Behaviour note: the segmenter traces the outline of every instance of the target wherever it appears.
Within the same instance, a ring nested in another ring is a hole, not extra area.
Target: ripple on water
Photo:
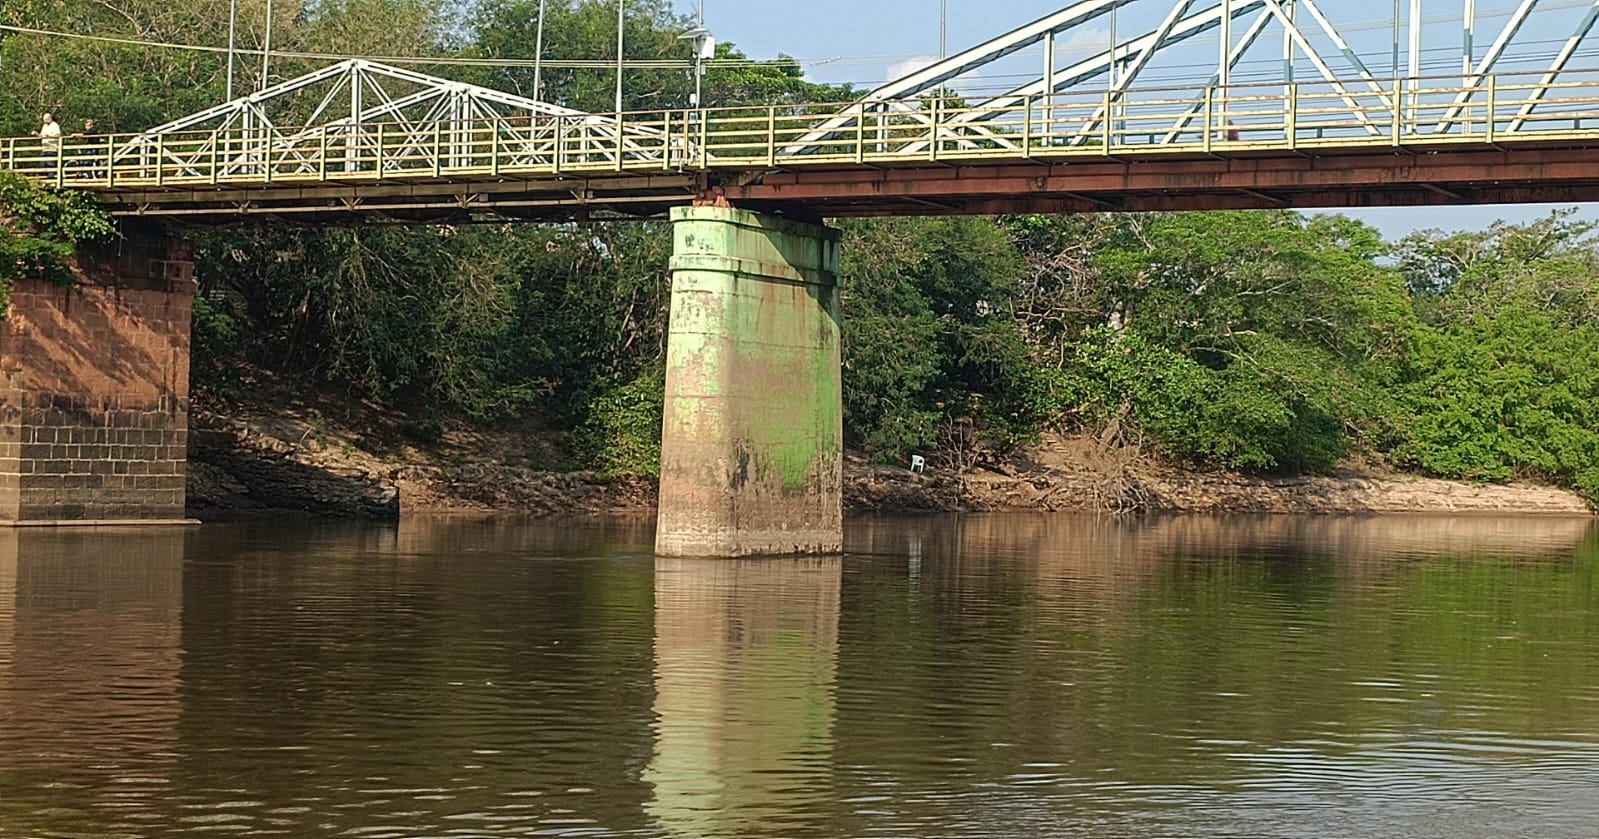
[[[981,516],[853,522],[850,559],[748,562],[651,561],[648,529],[604,523],[416,521],[395,529],[252,524],[160,535],[23,533],[16,556],[0,555],[0,830],[24,835],[545,836],[1415,836],[1592,835],[1599,807],[1599,613],[1591,597],[1599,559],[1587,522],[1324,518],[1095,520]]]

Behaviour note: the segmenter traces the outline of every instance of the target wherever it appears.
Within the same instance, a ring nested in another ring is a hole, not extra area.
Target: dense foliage
[[[848,443],[882,460],[925,452],[962,465],[1001,454],[1051,428],[1091,433],[1107,444],[1130,443],[1180,464],[1274,472],[1327,471],[1353,453],[1424,473],[1488,482],[1524,476],[1564,483],[1599,499],[1599,253],[1590,229],[1563,216],[1474,234],[1421,234],[1391,246],[1365,225],[1340,217],[1274,212],[870,221],[845,224],[845,402]],[[323,229],[243,228],[198,236],[201,294],[195,308],[195,385],[228,395],[245,365],[270,368],[409,412],[424,423],[492,421],[537,412],[567,430],[577,463],[617,474],[657,469],[670,239],[661,223],[634,223],[550,226],[484,225]],[[223,98],[226,72],[221,55],[14,34],[0,38],[0,128],[14,135],[34,129],[39,111],[54,109],[67,125],[93,115],[111,130],[136,130]],[[276,46],[303,53],[488,57],[510,64],[427,66],[428,71],[532,95],[538,0],[462,4],[433,0],[277,0]],[[223,43],[227,3],[216,0],[32,0],[0,8],[4,23],[42,29],[133,35],[145,40]],[[5,272],[48,273],[75,241],[105,233],[73,198],[0,179],[8,220]],[[838,101],[849,91],[811,84],[792,60],[715,66],[706,80],[708,105]],[[614,58],[614,4],[595,0],[550,0],[545,37],[551,60]],[[677,36],[692,25],[665,0],[628,3],[628,58],[687,59],[689,45]],[[587,111],[611,108],[615,77],[606,70],[547,67],[540,96]],[[694,86],[685,70],[628,70],[627,108],[684,107]],[[264,3],[241,2],[245,48],[260,43]],[[321,62],[287,57],[273,64],[271,78],[286,78]],[[239,65],[237,91],[256,87],[261,66],[255,59]]]
[[[72,283],[69,260],[80,246],[106,240],[116,235],[110,218],[99,210],[91,196],[39,187],[14,174],[0,171],[0,313],[4,312],[12,284],[19,280],[38,279],[64,285]]]
[[[1599,249],[1586,226],[1558,216],[1526,227],[1498,226],[1483,235],[1417,236],[1401,244],[1400,260],[1423,317],[1401,391],[1406,417],[1405,432],[1394,453],[1399,463],[1442,476],[1493,481],[1532,476],[1572,485],[1591,498],[1599,499],[1599,272]]]

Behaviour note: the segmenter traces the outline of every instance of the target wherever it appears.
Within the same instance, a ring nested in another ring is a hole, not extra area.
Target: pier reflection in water
[[[40,833],[81,836],[91,824],[96,835],[140,834],[158,828],[161,816],[149,806],[169,791],[175,766],[180,712],[181,626],[185,540],[182,530],[47,533],[39,530],[0,529],[0,835]],[[107,542],[120,548],[107,554]]]
[[[824,808],[835,797],[830,785],[842,559],[688,560],[662,558],[655,561],[655,754],[644,776],[655,792],[647,812],[673,836],[741,836],[791,833],[806,823],[790,824],[790,817]]]
[[[654,560],[648,521],[584,523],[411,521],[398,528],[266,523],[172,531],[0,532],[0,836],[176,836],[192,834],[315,836],[570,835],[670,837],[1271,835],[1596,836],[1599,826],[1599,533],[1585,520],[1452,518],[1183,518],[1120,522],[1020,515],[855,521],[845,559],[718,563]]]

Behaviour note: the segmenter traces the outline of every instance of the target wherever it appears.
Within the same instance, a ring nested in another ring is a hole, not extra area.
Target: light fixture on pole
[[[703,86],[705,62],[714,59],[716,50],[716,39],[707,29],[700,27],[681,34],[678,39],[691,41],[694,52],[695,91],[690,105],[696,108],[703,108]]]

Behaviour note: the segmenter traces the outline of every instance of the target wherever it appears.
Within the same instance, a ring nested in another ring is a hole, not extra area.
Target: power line
[[[541,62],[542,67],[564,69],[615,70],[618,62],[604,59],[586,60],[558,60],[469,58],[442,56],[357,56],[328,53],[251,49],[231,50],[234,55],[266,58],[268,52],[275,58],[335,62],[358,58],[395,65],[509,68],[530,68]],[[102,43],[111,45],[173,50],[213,54],[228,54],[229,48],[135,38],[87,34],[0,24],[0,32]],[[719,58],[706,61],[705,67],[722,69],[767,66],[791,62],[803,67],[838,66],[872,66],[924,57],[920,54],[850,56],[807,59],[788,58],[768,60]],[[691,59],[631,60],[624,62],[625,69],[693,70],[695,63]],[[1592,0],[1547,0],[1541,11],[1555,11],[1589,7]],[[1392,21],[1368,20],[1341,24],[1339,30],[1354,32],[1387,28]],[[1513,13],[1514,9],[1506,7],[1478,10],[1477,19],[1503,17]],[[1448,23],[1458,21],[1459,16],[1433,15],[1424,19],[1423,23]],[[878,84],[881,78],[850,82],[859,85]],[[1562,43],[1562,39],[1536,42],[1541,44]]]
[[[510,59],[409,56],[361,56],[295,51],[271,50],[272,58],[337,62],[357,58],[394,65],[433,66],[534,67],[535,59]],[[0,24],[0,32],[103,43],[112,45],[218,54],[227,54],[228,48],[120,37],[91,35]],[[546,60],[541,63],[545,68],[614,70],[617,62],[609,59],[587,60]],[[756,67],[790,63],[804,63],[794,59],[716,59],[705,63],[712,67]],[[693,69],[693,60],[630,60],[625,63],[626,69]],[[267,53],[263,49],[241,48],[234,51],[238,55],[261,57]]]

